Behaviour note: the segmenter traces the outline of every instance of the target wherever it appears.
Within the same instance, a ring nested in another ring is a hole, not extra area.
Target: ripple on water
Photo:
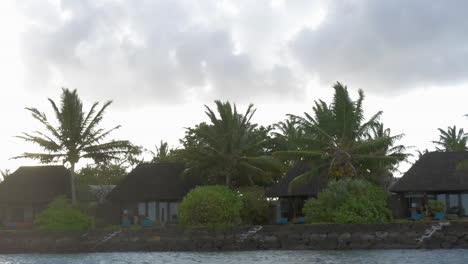
[[[30,254],[0,255],[0,264],[111,264],[177,264],[190,264],[194,263],[215,264],[221,263],[222,264],[241,263],[246,264],[253,263],[257,264],[278,263],[298,264],[302,263],[315,264],[396,264],[400,263],[411,264],[463,264],[468,263],[468,249],[451,249],[449,250],[363,250],[341,251],[257,251],[235,252],[153,252],[143,253],[139,252],[115,253],[71,254]]]

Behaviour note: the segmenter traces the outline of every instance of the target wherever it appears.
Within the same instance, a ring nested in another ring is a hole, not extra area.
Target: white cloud
[[[293,53],[307,70],[317,73],[324,84],[339,80],[352,86],[362,87],[367,91],[382,93],[399,93],[403,90],[430,85],[452,85],[468,81],[468,64],[464,63],[468,60],[467,33],[468,22],[465,12],[468,8],[468,1],[453,1],[447,2],[418,0],[414,1],[397,0],[393,1],[345,0],[335,1],[329,7],[324,22],[315,30],[303,29],[290,44]]]
[[[320,8],[303,1],[300,9],[295,3],[290,4],[272,5],[270,1],[138,1],[76,1],[64,0],[54,4],[41,5],[34,1],[22,1],[21,8],[31,22],[23,36],[23,58],[29,70],[30,85],[40,83],[45,87],[51,84],[78,87],[85,94],[98,94],[103,97],[112,92],[117,92],[129,100],[129,104],[138,104],[157,101],[161,103],[183,102],[193,98],[185,91],[190,90],[200,99],[228,98],[241,101],[264,97],[270,98],[303,93],[305,84],[288,62],[287,41],[296,32],[319,16]],[[206,91],[208,85],[211,89]]]

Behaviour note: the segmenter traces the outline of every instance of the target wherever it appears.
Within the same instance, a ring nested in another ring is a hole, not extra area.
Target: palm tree
[[[159,146],[155,145],[156,150],[155,152],[153,151],[149,151],[152,156],[151,162],[170,162],[178,160],[175,154],[178,150],[176,149],[169,148],[169,147],[168,143],[161,140]]]
[[[288,118],[273,125],[273,126],[277,131],[272,133],[273,138],[280,140],[283,146],[283,150],[297,150],[299,147],[302,138],[304,134],[302,128],[298,119],[293,116],[288,116]]]
[[[93,104],[87,114],[83,110],[83,106],[76,90],[71,91],[63,87],[61,96],[60,109],[53,100],[48,99],[53,109],[58,126],[51,124],[45,114],[37,109],[31,107],[26,109],[31,113],[33,118],[40,122],[44,127],[44,132],[38,131],[31,133],[23,133],[17,137],[36,144],[45,150],[45,153],[31,153],[27,152],[13,158],[27,158],[36,159],[43,163],[51,163],[60,162],[70,165],[72,201],[76,206],[75,166],[81,158],[86,158],[93,159],[96,163],[116,159],[122,154],[130,153],[134,147],[129,141],[123,140],[115,140],[103,142],[104,138],[121,126],[106,130],[98,127],[103,117],[105,110],[111,105],[112,101],[108,101],[98,110],[99,102]]]
[[[448,127],[446,131],[438,127],[439,133],[440,131],[439,141],[434,141],[432,142],[441,147],[442,148],[436,147],[437,151],[444,151],[448,152],[457,151],[467,151],[467,142],[468,138],[461,127],[458,131],[455,125],[452,127]]]
[[[310,164],[311,170],[295,178],[290,187],[309,180],[324,173],[332,178],[353,177],[363,177],[375,181],[372,176],[376,173],[377,162],[380,166],[394,166],[407,157],[399,146],[391,151],[390,147],[402,136],[391,136],[386,134],[385,130],[379,131],[378,120],[382,114],[381,110],[375,114],[368,120],[364,120],[362,104],[365,95],[360,89],[358,98],[355,102],[350,98],[347,87],[337,82],[333,87],[335,91],[333,102],[329,105],[321,100],[315,102],[313,109],[314,116],[304,112],[304,117],[292,115],[300,121],[304,134],[304,143],[299,151],[276,151],[273,155],[281,159],[300,160]],[[370,136],[372,129],[383,133]]]
[[[249,105],[245,113],[242,114],[237,111],[236,105],[232,105],[228,102],[215,101],[217,113],[206,105],[206,114],[209,118],[210,124],[202,123],[193,128],[189,128],[186,133],[186,137],[181,141],[184,146],[183,155],[190,168],[188,172],[190,174],[201,175],[211,183],[219,184],[223,183],[228,186],[241,186],[257,184],[264,184],[270,181],[274,175],[279,175],[282,170],[281,164],[270,157],[265,156],[261,146],[266,140],[258,136],[267,133],[257,133],[257,125],[251,123],[251,119],[255,112],[252,104]]]

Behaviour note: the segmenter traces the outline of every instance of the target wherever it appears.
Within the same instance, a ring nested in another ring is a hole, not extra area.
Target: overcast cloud
[[[35,151],[34,146],[12,137],[22,132],[40,129],[23,107],[34,106],[50,114],[47,97],[59,100],[60,87],[77,88],[86,106],[95,101],[115,100],[105,119],[104,126],[123,125],[113,136],[150,148],[163,139],[178,147],[178,141],[184,134],[184,128],[205,120],[203,104],[211,105],[213,99],[231,100],[241,108],[252,101],[258,109],[253,121],[265,125],[282,120],[289,113],[298,114],[311,110],[312,101],[320,98],[329,101],[332,95],[331,86],[336,80],[348,84],[354,97],[358,87],[366,92],[365,108],[367,116],[383,109],[383,121],[393,132],[407,134],[401,143],[418,149],[433,148],[431,141],[438,138],[437,128],[452,125],[464,127],[468,120],[462,116],[468,112],[466,105],[468,77],[468,36],[467,1],[450,1],[396,0],[386,1],[352,0],[125,0],[1,0],[0,5],[0,58],[1,120],[4,125],[0,131],[0,169],[16,167],[35,163],[30,161],[8,159],[25,151]]]
[[[46,6],[43,1],[21,1],[21,10],[31,23],[23,34],[22,54],[35,89],[51,87],[51,82],[79,88],[86,93],[106,95],[111,91],[127,97],[129,102],[141,104],[143,99],[149,102],[184,102],[195,98],[205,100],[224,98],[239,101],[289,97],[298,100],[302,98],[310,81],[319,78],[321,84],[327,86],[338,80],[370,92],[396,93],[402,90],[426,85],[453,84],[467,80],[468,56],[467,36],[468,20],[464,18],[468,5],[466,1],[385,1],[248,1],[196,1],[186,0],[140,1],[69,0],[53,1]]]
[[[468,1],[427,1],[423,0],[409,1],[404,0],[378,1],[336,1],[329,7],[326,18],[317,30],[303,29],[289,45],[297,58],[309,71],[318,73],[323,83],[331,83],[338,78],[349,85],[362,87],[367,91],[374,91],[389,93],[403,92],[400,90],[429,85],[455,84],[467,80],[468,64],[468,41],[466,11],[468,7]]]

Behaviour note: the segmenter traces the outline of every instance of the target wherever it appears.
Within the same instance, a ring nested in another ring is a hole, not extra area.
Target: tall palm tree
[[[96,162],[99,162],[117,159],[119,155],[129,153],[134,148],[130,142],[125,140],[115,140],[103,142],[104,138],[121,126],[117,126],[107,130],[98,127],[106,109],[111,105],[112,101],[108,101],[98,109],[99,103],[95,102],[87,113],[84,112],[82,103],[77,93],[76,89],[72,91],[63,87],[60,104],[60,109],[52,99],[48,99],[53,109],[58,124],[55,126],[49,122],[47,116],[36,108],[25,108],[31,113],[33,118],[40,122],[44,127],[44,132],[38,131],[31,133],[23,133],[17,137],[36,144],[45,150],[45,153],[31,153],[27,152],[13,158],[27,158],[36,159],[43,163],[51,163],[60,162],[70,165],[72,201],[74,205],[77,205],[75,179],[75,166],[81,158],[87,158],[92,159]]]
[[[321,100],[315,102],[313,109],[314,116],[304,112],[304,117],[296,116],[305,132],[302,149],[295,151],[279,151],[272,154],[277,157],[283,159],[295,160],[299,159],[310,164],[311,170],[295,178],[290,187],[309,180],[324,173],[332,178],[353,177],[364,177],[372,180],[373,173],[371,170],[377,162],[383,165],[394,165],[406,158],[406,154],[399,151],[387,151],[401,136],[391,136],[384,134],[370,137],[370,132],[373,128],[378,129],[377,124],[382,112],[378,112],[365,122],[362,104],[365,95],[360,89],[358,98],[355,102],[350,98],[347,87],[337,82],[333,87],[335,91],[333,102],[329,105]]]
[[[452,127],[448,127],[446,131],[438,127],[439,133],[440,131],[439,141],[434,141],[432,142],[441,147],[436,147],[437,151],[444,151],[448,152],[457,151],[464,151],[468,150],[467,145],[468,136],[465,134],[463,129],[461,127],[458,131],[455,125]]]
[[[282,150],[298,150],[300,142],[305,132],[303,131],[299,121],[293,116],[288,116],[288,118],[273,125],[273,127],[278,131],[272,132],[272,136],[276,139],[283,141],[284,149]]]
[[[228,186],[234,187],[264,183],[270,181],[273,174],[278,176],[282,169],[281,164],[270,157],[263,156],[261,145],[266,140],[258,137],[260,133],[256,133],[257,125],[251,123],[251,119],[255,112],[252,104],[249,105],[246,111],[242,114],[237,111],[236,105],[232,105],[228,102],[215,101],[217,113],[206,105],[206,114],[209,118],[210,124],[202,123],[194,128],[188,129],[186,137],[182,141],[184,148],[183,155],[190,168],[188,173],[200,175],[208,179],[210,183],[224,184]]]

